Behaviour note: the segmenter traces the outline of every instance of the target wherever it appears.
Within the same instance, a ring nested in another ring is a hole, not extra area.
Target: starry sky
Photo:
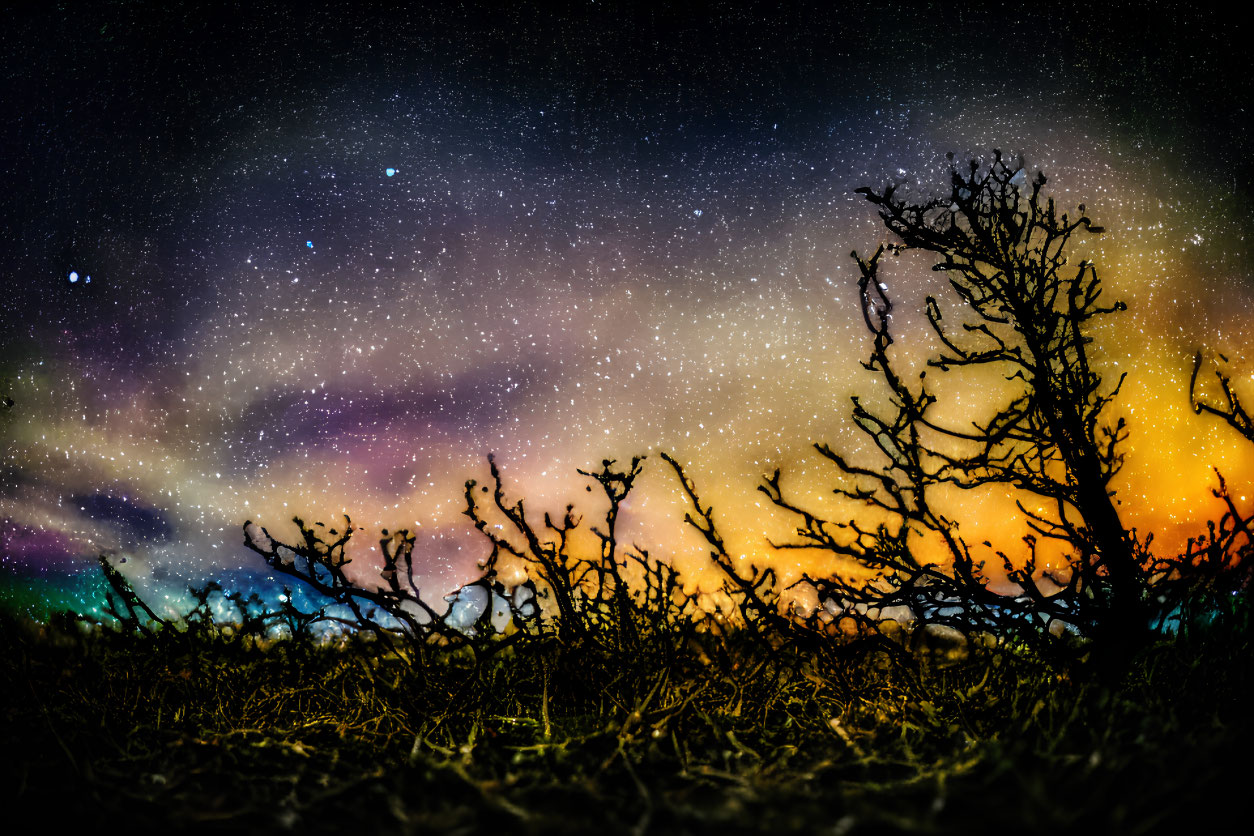
[[[33,612],[99,605],[98,554],[108,554],[158,606],[174,606],[189,582],[268,589],[266,567],[241,544],[246,518],[288,535],[293,514],[329,522],[346,511],[360,527],[357,565],[369,567],[378,529],[409,527],[419,535],[420,574],[433,599],[470,578],[486,547],[462,514],[464,480],[486,478],[486,454],[495,452],[510,491],[540,513],[573,501],[590,519],[603,511],[575,469],[651,453],[622,520],[624,538],[699,574],[699,547],[684,529],[677,483],[655,453],[666,450],[685,462],[735,554],[791,577],[830,565],[766,545],[789,528],[755,487],[778,466],[796,496],[821,504],[833,477],[809,445],[820,440],[856,454],[867,447],[848,419],[850,394],[874,396],[850,250],[868,251],[889,236],[856,188],[897,182],[921,196],[947,187],[947,153],[987,159],[997,147],[1044,171],[1061,205],[1083,204],[1107,233],[1076,242],[1075,254],[1095,260],[1110,297],[1130,306],[1094,331],[1096,358],[1109,379],[1129,375],[1113,415],[1129,419],[1128,461],[1115,486],[1125,520],[1169,552],[1202,527],[1217,466],[1243,497],[1254,473],[1254,451],[1216,422],[1192,415],[1185,390],[1194,350],[1223,351],[1238,384],[1250,383],[1254,275],[1248,26],[1195,4],[1051,4],[1049,10],[947,3],[651,4],[431,4],[427,10],[365,3],[191,5],[106,2],[10,12],[0,37],[0,219],[0,375],[14,406],[0,414],[0,603]],[[883,271],[899,307],[902,362],[928,355],[920,310],[925,294],[945,292],[926,260],[908,253]],[[1008,494],[989,491],[954,499],[964,535],[1012,549],[1022,531]],[[986,414],[1006,392],[996,381],[953,376],[942,409],[965,420]]]

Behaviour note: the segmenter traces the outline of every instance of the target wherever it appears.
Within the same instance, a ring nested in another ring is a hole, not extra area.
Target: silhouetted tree
[[[1223,504],[1220,519],[1208,522],[1206,533],[1190,538],[1185,551],[1177,560],[1156,565],[1156,572],[1162,579],[1160,595],[1163,617],[1176,617],[1182,628],[1208,620],[1223,610],[1233,596],[1248,589],[1254,572],[1254,514],[1242,512],[1233,498],[1224,475],[1215,469],[1218,486],[1210,493]],[[1197,352],[1194,357],[1189,386],[1190,404],[1196,414],[1218,417],[1248,440],[1254,443],[1254,424],[1224,365],[1229,359],[1220,353],[1214,373],[1221,399],[1208,398],[1201,391],[1199,375],[1204,363],[1202,352]]]
[[[584,557],[572,551],[572,533],[583,521],[568,504],[559,522],[544,513],[542,529],[531,521],[522,500],[507,501],[500,473],[493,457],[488,456],[493,486],[480,486],[473,480],[466,482],[466,514],[493,545],[484,565],[492,569],[504,554],[524,564],[543,598],[552,603],[554,627],[569,636],[600,641],[608,637],[619,649],[639,645],[643,637],[669,633],[683,633],[698,625],[709,631],[724,631],[728,626],[747,627],[757,633],[787,628],[779,609],[774,572],[751,567],[748,575],[743,574],[729,555],[715,524],[712,509],[702,504],[694,484],[677,461],[663,451],[660,456],[672,467],[694,512],[685,513],[685,522],[696,530],[710,548],[709,555],[720,581],[719,596],[686,592],[676,569],[637,546],[623,548],[616,529],[620,509],[642,469],[643,457],[634,457],[626,470],[617,470],[615,460],[604,460],[599,471],[577,471],[599,483],[607,499],[604,523],[590,529],[601,545],[598,557]],[[492,525],[488,513],[491,507],[509,523],[506,527]],[[492,494],[492,505],[484,509],[476,499],[476,492]],[[721,596],[735,612],[724,612],[712,601]]]
[[[642,457],[635,457],[626,471],[615,470],[613,460],[604,460],[600,471],[577,471],[600,483],[608,501],[604,525],[591,529],[601,544],[600,555],[591,559],[573,554],[571,535],[583,521],[574,514],[574,504],[567,505],[560,521],[555,522],[550,514],[543,514],[543,528],[532,524],[522,500],[508,502],[499,469],[493,456],[488,457],[493,486],[481,486],[473,479],[465,484],[466,514],[481,533],[489,540],[493,549],[483,565],[494,570],[503,554],[520,562],[534,578],[541,597],[551,601],[556,610],[556,626],[570,636],[585,637],[607,631],[619,647],[636,643],[640,629],[633,615],[622,570],[629,559],[648,566],[647,554],[629,549],[620,555],[617,528],[618,513],[642,467]],[[490,523],[487,510],[477,501],[476,489],[492,496],[491,506],[510,524],[505,528]]]
[[[1207,399],[1199,392],[1198,377],[1203,364],[1202,352],[1197,352],[1194,357],[1189,387],[1190,402],[1195,414],[1200,415],[1204,413],[1218,417],[1223,420],[1248,440],[1254,442],[1254,423],[1237,393],[1233,387],[1230,375],[1225,372],[1222,367],[1217,367],[1214,371],[1224,402],[1217,404]],[[1228,358],[1219,353],[1219,360],[1227,364]]]
[[[1048,619],[1059,618],[1089,633],[1122,635],[1143,628],[1146,577],[1138,544],[1119,518],[1109,484],[1122,463],[1121,444],[1128,435],[1123,419],[1110,423],[1103,414],[1124,381],[1108,386],[1090,359],[1091,327],[1100,316],[1125,309],[1123,303],[1102,304],[1101,284],[1092,262],[1069,263],[1067,247],[1078,233],[1102,233],[1083,212],[1062,213],[1044,192],[1045,175],[1029,178],[1020,160],[1011,164],[997,151],[990,165],[953,166],[949,194],[920,201],[900,198],[896,187],[860,190],[901,243],[882,246],[868,259],[852,254],[858,266],[862,317],[874,340],[866,368],[877,373],[889,396],[887,408],[874,409],[855,396],[853,420],[881,453],[878,466],[861,466],[823,444],[815,446],[847,479],[834,493],[876,509],[884,521],[876,525],[829,521],[784,497],[778,470],[761,488],[776,505],[799,517],[798,540],[781,547],[825,549],[879,571],[869,583],[852,582],[838,576],[809,579],[838,612],[866,629],[890,607],[907,606],[919,623],[945,623],[961,629],[1023,629],[1039,638]],[[971,489],[1005,485],[1035,499],[1032,509],[1018,503],[1033,532],[1026,538],[1027,564],[1016,569],[1005,552],[997,552],[1022,595],[998,596],[955,524],[936,509],[935,500],[942,489]],[[912,249],[933,254],[934,270],[945,272],[953,297],[945,305],[932,295],[926,298],[925,318],[942,348],[916,380],[906,380],[894,358],[893,305],[879,273],[883,255]],[[935,419],[936,389],[951,369],[976,369],[1018,385],[987,421],[958,426]],[[1058,590],[1042,589],[1035,577],[1038,542],[1061,541],[1070,555],[1070,571],[1048,575]],[[922,554],[922,534],[943,547],[944,555]]]
[[[105,612],[118,621],[124,629],[150,636],[154,634],[154,630],[166,626],[168,622],[158,616],[134,590],[132,586],[112,563],[106,555],[100,555],[97,561],[111,590],[106,593]]]
[[[732,604],[739,617],[739,623],[759,636],[770,633],[778,636],[788,631],[790,624],[780,612],[776,573],[771,568],[761,569],[751,563],[748,575],[743,574],[730,555],[714,521],[713,508],[702,504],[694,484],[677,460],[663,451],[660,456],[671,466],[696,514],[685,513],[685,522],[700,534],[709,549],[710,560],[719,571],[721,579],[720,591]]]
[[[577,471],[600,485],[607,501],[604,521],[588,528],[600,547],[595,555],[579,554],[574,535],[583,522],[569,503],[558,521],[545,512],[542,527],[531,518],[522,499],[510,501],[495,457],[488,456],[491,485],[465,482],[465,513],[492,548],[480,565],[480,575],[445,599],[452,605],[442,613],[425,602],[414,578],[414,537],[406,530],[381,533],[382,566],[376,579],[349,578],[347,548],[355,529],[347,515],[341,530],[295,518],[301,541],[289,545],[251,521],[244,525],[245,545],[262,556],[271,568],[298,581],[329,601],[317,613],[301,614],[287,600],[284,613],[271,614],[272,620],[305,625],[329,620],[409,645],[419,660],[431,639],[471,646],[477,654],[491,654],[520,639],[556,637],[566,644],[582,644],[618,653],[639,651],[646,646],[672,654],[697,632],[723,632],[735,615],[709,606],[711,596],[685,590],[676,568],[636,546],[623,546],[618,529],[620,511],[643,467],[643,457],[635,457],[626,469],[617,469],[615,460],[603,460],[599,470]],[[665,454],[697,514],[685,517],[712,547],[711,557],[722,579],[721,591],[740,616],[739,622],[757,631],[788,626],[779,614],[773,573],[753,570],[747,577],[738,572],[715,527],[711,508],[704,506],[679,463]],[[525,570],[529,580],[509,591],[500,580],[503,559]],[[503,639],[493,623],[493,613],[507,617],[516,629]]]
[[[456,640],[462,634],[445,623],[441,615],[425,601],[413,579],[411,560],[414,538],[406,531],[391,533],[384,529],[380,544],[385,562],[377,583],[363,585],[347,577],[346,568],[352,561],[346,554],[354,529],[351,520],[346,514],[342,530],[317,523],[311,526],[298,517],[293,520],[302,536],[299,542],[289,544],[276,539],[265,529],[250,520],[244,524],[245,545],[262,556],[273,570],[297,580],[329,601],[329,605],[347,613],[328,617],[325,606],[315,619],[337,621],[351,628],[371,633],[384,640],[384,645],[391,648],[393,639],[409,645],[419,661],[430,637],[437,634]]]

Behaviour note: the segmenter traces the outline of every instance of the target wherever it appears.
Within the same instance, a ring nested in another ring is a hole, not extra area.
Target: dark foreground
[[[1085,659],[1051,666],[1009,647],[898,658],[881,650],[767,644],[733,639],[652,646],[625,655],[555,641],[475,659],[467,647],[413,667],[364,639],[334,649],[295,639],[266,645],[219,629],[163,630],[156,636],[0,620],[3,793],[7,821],[37,825],[84,824],[90,832],[631,833],[1119,832],[1193,832],[1243,808],[1254,775],[1248,615],[1233,613],[1205,629],[1154,644],[1121,665]]]

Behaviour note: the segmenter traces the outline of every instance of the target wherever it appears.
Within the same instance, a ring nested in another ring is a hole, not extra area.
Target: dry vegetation
[[[198,618],[145,633],[60,619],[46,625],[3,620],[5,786],[9,812],[47,822],[104,822],[138,832],[179,831],[419,832],[706,832],[968,832],[1005,827],[1042,834],[1085,825],[1117,833],[1195,829],[1237,805],[1250,771],[1241,765],[1251,743],[1249,606],[1240,595],[1203,623],[1149,645],[1117,676],[1095,676],[1080,645],[1070,665],[1049,664],[1024,645],[1006,644],[965,653],[893,653],[872,641],[814,644],[781,635],[695,633],[681,643],[649,637],[630,655],[591,639],[542,638],[478,657],[467,647],[433,650],[419,667],[400,644],[360,632],[337,644],[318,643],[306,633],[276,641],[257,631]]]

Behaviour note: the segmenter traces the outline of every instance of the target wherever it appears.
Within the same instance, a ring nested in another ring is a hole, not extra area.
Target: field
[[[904,651],[883,642],[845,643],[763,638],[748,633],[659,635],[627,654],[599,642],[537,639],[494,652],[434,649],[421,665],[362,634],[329,644],[302,637],[271,641],[241,629],[194,621],[145,633],[55,619],[46,624],[6,617],[0,625],[3,654],[3,787],[10,819],[142,832],[598,833],[793,833],[1150,832],[1193,831],[1239,810],[1250,780],[1252,657],[1243,595],[1230,609],[1180,635],[1166,636],[1119,664],[1080,645],[1067,660],[1046,662],[1013,644]]]

